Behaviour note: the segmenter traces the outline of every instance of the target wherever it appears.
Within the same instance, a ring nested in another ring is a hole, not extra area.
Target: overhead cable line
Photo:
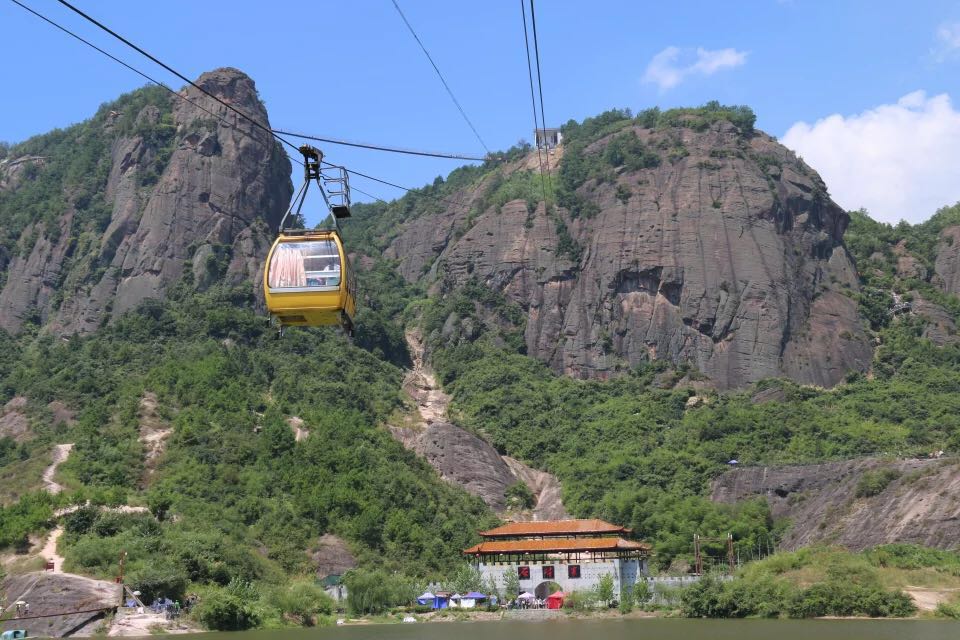
[[[177,91],[101,48],[58,23],[34,10],[18,0],[10,0],[15,4],[54,27],[67,34],[133,72],[144,78],[155,85],[164,89],[177,98],[191,105],[213,117],[229,127],[234,128],[234,124],[230,122],[220,115],[206,108]],[[302,161],[291,156],[291,160],[303,166]]]
[[[273,133],[299,138],[346,146],[382,151],[410,155],[482,162],[486,158],[458,154],[417,150],[364,143],[338,139],[316,136],[277,129],[272,129]]]
[[[233,128],[233,124],[220,115],[207,109],[161,82],[155,79],[52,20],[27,6],[18,0],[10,0],[25,10],[97,51],[114,61],[204,112]],[[235,108],[191,81],[185,81],[218,103],[230,109],[259,128],[267,132],[275,139],[298,151],[295,145],[243,112]],[[127,40],[93,19],[63,0],[59,1],[134,49],[146,56],[181,79],[186,78]],[[416,191],[416,189],[407,187],[361,172],[346,167],[342,167],[350,173],[408,192]],[[459,203],[423,193],[423,196],[457,206],[463,206]],[[302,161],[288,154],[291,160],[302,166]],[[341,167],[325,161],[322,163],[330,167]],[[237,130],[246,135],[251,135],[247,131]]]
[[[546,144],[546,122],[544,110],[544,105],[542,85],[540,60],[538,42],[536,22],[535,17],[534,0],[530,0],[530,9],[536,61],[537,77],[537,81],[539,90],[541,117],[541,122],[544,129],[544,140]],[[547,179],[551,186],[552,193],[552,181],[550,175],[549,153],[545,151],[545,159],[547,171]]]
[[[486,152],[490,154],[491,152],[453,93],[437,65],[408,20],[401,9],[396,0],[391,0],[394,6],[405,24],[433,67],[444,87],[464,119]]]
[[[533,9],[533,0],[530,0],[530,21],[533,27],[533,49],[536,54],[537,60],[537,86],[540,90],[540,121],[543,125],[543,130],[544,142],[546,142],[547,130],[547,117],[543,111],[543,80],[540,79],[540,46],[537,42],[537,16]],[[547,163],[547,175],[549,178],[550,172],[550,154],[545,154]]]
[[[295,145],[281,136],[277,135],[268,127],[216,96],[140,47],[105,25],[65,0],[57,0],[61,4],[128,46],[209,97],[215,100],[238,115],[293,149],[298,149]]]
[[[544,174],[544,164],[540,146],[537,140],[537,135],[540,129],[537,116],[537,108],[533,80],[531,59],[530,55],[529,38],[524,0],[520,0],[522,14],[528,74],[534,123],[535,124],[534,133],[534,143],[536,147],[541,180],[544,203],[546,208],[548,203],[546,182]]]

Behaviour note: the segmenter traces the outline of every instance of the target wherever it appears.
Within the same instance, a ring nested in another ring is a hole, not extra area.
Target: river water
[[[617,620],[573,620],[470,622],[364,625],[320,628],[304,630],[256,631],[237,633],[210,633],[193,636],[177,636],[178,640],[642,640],[960,640],[960,622],[902,620],[754,620],[621,619]]]

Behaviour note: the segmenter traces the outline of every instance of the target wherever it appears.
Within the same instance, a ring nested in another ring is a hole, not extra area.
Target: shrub
[[[649,583],[645,580],[640,580],[633,586],[631,594],[636,605],[642,607],[649,603],[653,596]]]
[[[885,490],[890,483],[900,477],[901,473],[896,469],[886,469],[868,471],[862,476],[857,485],[855,492],[857,498],[871,497],[877,495]]]
[[[277,588],[271,593],[270,604],[280,611],[282,615],[296,619],[301,625],[312,625],[316,615],[331,615],[334,610],[334,600],[318,586],[311,581],[299,580]]]
[[[534,507],[536,503],[535,496],[528,486],[521,480],[506,488],[505,495],[508,505],[524,509],[529,509]]]
[[[233,631],[250,629],[258,625],[262,618],[251,602],[247,602],[242,598],[226,590],[216,590],[208,593],[200,602],[197,607],[197,618],[209,629],[221,631]]]
[[[596,608],[599,602],[597,594],[595,590],[587,591],[575,591],[568,593],[564,600],[564,608],[571,609],[577,611],[586,611]]]
[[[131,572],[128,581],[133,587],[141,592],[141,600],[148,604],[152,602],[157,598],[168,598],[172,600],[182,600],[186,592],[188,581],[187,577],[182,569],[173,565],[150,565]]]
[[[843,616],[860,615],[874,617],[904,617],[912,615],[916,612],[916,607],[910,597],[899,591],[885,591],[878,585],[862,585],[850,582],[831,581],[817,584],[794,594],[787,608],[790,617],[801,618],[817,617],[826,615]]]
[[[880,567],[887,567],[899,569],[916,569],[932,567],[942,571],[953,572],[960,572],[960,553],[938,549],[924,547],[919,545],[900,543],[877,546],[865,552],[865,556],[871,564]]]
[[[367,571],[358,569],[347,572],[343,578],[344,583],[347,588],[349,609],[356,614],[376,614],[384,612],[394,606],[409,604],[416,596],[414,583],[403,575],[389,574],[382,570]]]

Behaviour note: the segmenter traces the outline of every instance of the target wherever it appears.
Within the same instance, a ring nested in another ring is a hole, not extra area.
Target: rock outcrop
[[[2,583],[6,603],[12,609],[14,601],[23,600],[30,605],[29,618],[5,620],[0,627],[4,630],[23,629],[28,631],[30,636],[51,637],[63,637],[75,634],[82,629],[91,629],[93,623],[113,613],[120,601],[120,586],[111,582],[95,580],[71,574],[38,572],[9,576]]]
[[[560,519],[569,517],[563,506],[559,479],[547,472],[533,469],[519,461],[500,454],[493,446],[480,437],[448,421],[447,410],[450,399],[439,387],[433,372],[424,360],[424,346],[420,334],[411,330],[405,335],[415,364],[404,379],[404,390],[416,404],[416,414],[411,416],[406,425],[389,425],[390,433],[406,447],[422,457],[446,480],[481,498],[493,510],[514,520],[528,520]],[[508,488],[519,482],[526,484],[536,500],[533,508],[528,510],[510,508],[505,494]]]
[[[935,274],[933,280],[945,292],[960,296],[960,226],[950,226],[941,232],[934,268]]]
[[[0,410],[0,437],[8,437],[18,442],[23,442],[30,434],[30,427],[29,420],[25,412],[27,404],[27,398],[21,396],[17,396],[8,401]]]
[[[330,575],[340,575],[358,566],[358,562],[351,552],[347,544],[343,539],[331,534],[325,534],[319,538],[316,546],[310,554],[316,570],[317,577],[322,579]]]
[[[850,370],[866,370],[873,350],[864,333],[852,293],[859,289],[855,268],[842,240],[849,216],[830,200],[820,177],[791,152],[764,133],[744,137],[731,123],[721,122],[702,132],[687,128],[660,130],[631,127],[647,149],[680,148],[684,153],[661,157],[660,166],[636,170],[617,168],[611,181],[588,180],[577,192],[600,208],[595,217],[572,219],[562,208],[558,214],[581,249],[579,255],[560,252],[560,227],[542,204],[530,215],[525,201],[516,201],[469,216],[468,211],[479,203],[486,181],[451,198],[463,205],[410,220],[393,240],[386,254],[400,260],[400,271],[408,280],[433,279],[442,290],[458,287],[473,278],[505,294],[526,312],[526,352],[550,364],[556,371],[584,378],[605,377],[653,357],[693,365],[718,388],[735,388],[763,378],[785,376],[800,382],[831,387]],[[587,147],[586,154],[601,154],[610,136]],[[523,159],[504,169],[506,174],[522,169]]]
[[[112,215],[103,234],[91,240],[75,223],[75,204],[69,205],[52,229],[38,221],[25,230],[24,237],[38,236],[30,252],[10,258],[6,283],[0,291],[0,327],[16,333],[27,319],[35,319],[59,334],[88,333],[149,298],[160,298],[186,274],[200,288],[222,278],[235,283],[255,281],[270,243],[270,229],[276,227],[292,193],[289,163],[272,137],[191,86],[182,92],[193,103],[172,99],[173,149],[154,185],[145,188],[143,174],[157,162],[158,151],[140,134],[114,137],[109,156],[99,161],[110,167],[104,197]],[[235,69],[220,69],[200,75],[197,84],[256,120],[268,125],[267,113],[250,78]],[[137,115],[135,132],[157,125],[161,114],[155,105],[146,105]],[[107,132],[113,125],[109,118],[102,125]],[[14,189],[17,181],[9,177],[6,182]],[[221,118],[215,119],[195,104]]]
[[[956,323],[952,313],[939,305],[923,298],[919,292],[913,291],[912,313],[924,320],[922,337],[926,338],[938,346],[943,346],[960,342]]]
[[[960,464],[956,459],[880,461],[874,458],[812,465],[798,465],[778,467],[755,467],[732,470],[715,480],[712,489],[712,499],[717,502],[730,503],[759,496],[766,497],[775,519],[786,518],[791,524],[780,547],[790,550],[818,543],[837,544],[856,550],[893,542],[907,542],[942,548],[954,548],[960,514]],[[857,488],[865,473],[891,469],[893,478],[877,495],[857,497]]]
[[[415,436],[411,448],[433,466],[443,478],[460,486],[470,493],[481,497],[494,511],[503,512],[506,508],[505,490],[517,481],[510,469],[493,447],[485,441],[457,426],[447,422],[434,422]]]

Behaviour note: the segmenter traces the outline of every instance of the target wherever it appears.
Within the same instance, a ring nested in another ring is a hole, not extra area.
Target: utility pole
[[[699,534],[694,534],[694,544],[695,566],[695,574],[699,576],[703,574],[703,568],[701,550],[700,542],[700,538]]]
[[[727,557],[729,569],[731,576],[735,571],[735,564],[734,549],[733,538],[732,533],[728,533],[727,540]]]
[[[124,577],[125,563],[127,556],[127,552],[124,550],[120,552],[119,561],[119,575],[116,581],[121,585],[120,592],[120,606],[123,606],[124,602]]]

